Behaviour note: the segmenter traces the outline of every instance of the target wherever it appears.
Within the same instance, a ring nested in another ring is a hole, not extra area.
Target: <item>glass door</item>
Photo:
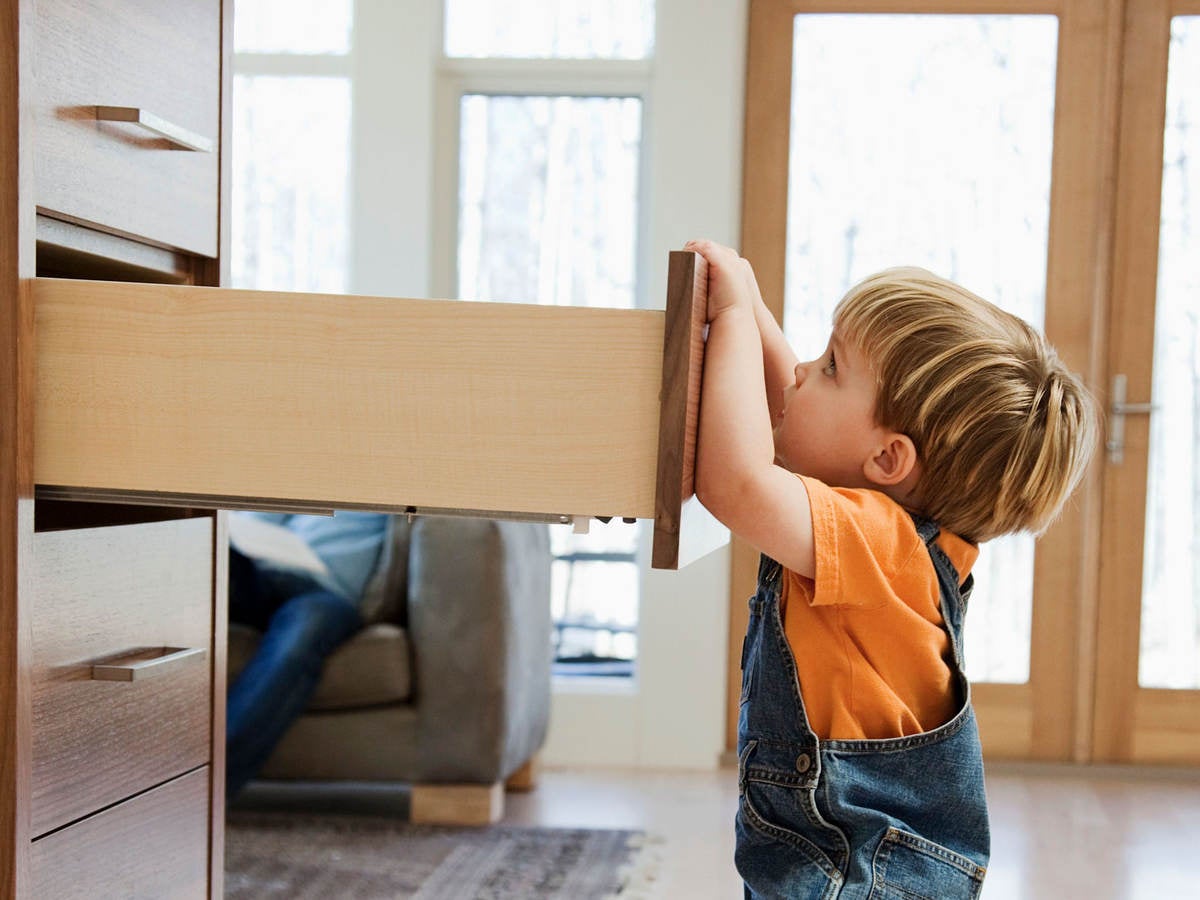
[[[1200,763],[1200,453],[1200,29],[1200,4],[1150,0],[1130,5],[1123,80],[1109,384],[1103,553],[1098,635],[1100,653],[1094,738],[1096,759],[1115,762]]]
[[[851,284],[884,267],[914,263],[949,277],[1044,329],[1068,364],[1094,382],[1100,361],[1092,325],[1104,289],[1101,241],[1106,178],[1111,176],[1111,140],[1105,155],[1105,128],[1112,129],[1116,90],[1103,76],[1109,49],[1119,33],[1119,4],[1104,2],[946,2],[751,0],[742,250],[755,266],[764,293],[801,358],[818,355],[827,334],[833,307]],[[1087,638],[1089,566],[1098,552],[1083,515],[1097,491],[1087,486],[1055,526],[1037,542],[1024,535],[984,545],[968,622],[966,656],[986,751],[993,757],[1065,759],[1080,756],[1081,736],[1091,726],[1077,697],[1090,688],[1095,644]],[[735,546],[731,645],[753,583],[753,550]]]

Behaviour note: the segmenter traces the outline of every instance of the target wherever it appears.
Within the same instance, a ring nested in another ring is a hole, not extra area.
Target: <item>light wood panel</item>
[[[529,792],[536,788],[541,776],[542,769],[541,752],[535,754],[505,780],[504,785],[506,791]]]
[[[1155,299],[1157,290],[1158,226],[1160,216],[1166,67],[1169,33],[1168,0],[1141,0],[1137,15],[1128,16],[1122,91],[1116,243],[1114,249],[1111,369],[1128,375],[1128,398],[1139,401],[1150,397]],[[1127,759],[1132,753],[1132,727],[1136,699],[1140,620],[1141,565],[1144,531],[1149,435],[1149,417],[1134,416],[1126,419],[1124,463],[1106,466],[1102,580],[1099,591],[1099,651],[1104,664],[1097,673],[1098,692],[1093,735],[1096,759],[1104,761]]]
[[[485,826],[498,822],[503,816],[505,797],[503,782],[496,782],[490,785],[466,784],[420,784],[412,786],[410,794],[410,821],[419,824],[454,825],[463,826]]]
[[[1147,764],[1196,766],[1200,755],[1200,724],[1197,720],[1197,711],[1200,707],[1196,690],[1138,689],[1133,699],[1133,713],[1130,720],[1124,723],[1128,745],[1122,761]]]
[[[89,900],[97,896],[118,897],[191,898],[221,895],[211,891],[208,869],[208,774],[207,766],[36,841],[32,849],[32,884],[29,896],[59,900]]]
[[[1034,717],[1034,705],[1030,684],[1005,684],[977,683],[972,685],[972,696],[982,742],[989,759],[1022,759],[1028,757],[1033,743]]]
[[[573,308],[207,289],[194,287],[37,279],[32,282],[38,321],[37,482],[47,496],[314,510],[353,508],[527,517],[616,516],[655,519],[654,566],[674,569],[725,543],[728,535],[694,499],[692,487],[707,281],[702,261],[695,253],[675,252],[666,311]]]
[[[39,370],[35,469],[38,484],[207,497],[282,498],[332,507],[418,507],[591,515],[653,517],[664,314],[659,312],[314,295],[37,279],[34,284]]]

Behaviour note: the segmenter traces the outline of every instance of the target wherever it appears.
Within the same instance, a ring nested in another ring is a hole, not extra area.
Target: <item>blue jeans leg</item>
[[[258,650],[230,688],[227,698],[227,744],[226,793],[231,798],[256,774],[295,719],[303,713],[318,684],[325,660],[335,649],[359,630],[363,624],[359,611],[348,601],[328,591],[318,590],[287,599],[270,617]]]

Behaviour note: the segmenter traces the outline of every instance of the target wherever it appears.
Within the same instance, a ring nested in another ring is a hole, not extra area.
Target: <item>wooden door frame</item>
[[[767,304],[781,321],[784,292],[793,18],[800,13],[1051,14],[1059,17],[1059,28],[1047,283],[1046,333],[1063,358],[1100,396],[1105,367],[1114,209],[1110,191],[1116,164],[1116,139],[1124,0],[751,0],[748,39],[741,250],[753,264]],[[1041,539],[1035,564],[1033,626],[1030,681],[1024,685],[982,684],[975,687],[975,703],[989,757],[1087,761],[1090,752],[1097,652],[1095,602],[1099,577],[1101,469],[1094,465],[1066,511]],[[735,747],[741,637],[747,622],[746,599],[754,590],[756,551],[737,539],[731,549],[730,631],[728,644],[727,747]]]
[[[1126,420],[1124,463],[1105,466],[1103,481],[1105,510],[1101,549],[1101,576],[1098,588],[1098,655],[1104,662],[1097,672],[1096,704],[1092,735],[1095,760],[1106,762],[1197,764],[1200,728],[1193,724],[1200,701],[1194,691],[1139,688],[1139,664],[1143,557],[1150,433],[1149,416],[1136,416]],[[1111,345],[1106,385],[1117,372],[1127,375],[1129,398],[1151,397],[1161,206],[1167,74],[1171,20],[1176,15],[1200,15],[1200,0],[1136,0],[1127,14],[1123,66],[1113,272]]]

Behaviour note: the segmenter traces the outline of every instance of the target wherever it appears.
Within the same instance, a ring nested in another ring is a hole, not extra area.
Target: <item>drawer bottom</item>
[[[31,850],[31,897],[65,899],[74,898],[200,898],[209,896],[209,834],[210,824],[209,767],[205,766],[63,829],[34,841]]]

